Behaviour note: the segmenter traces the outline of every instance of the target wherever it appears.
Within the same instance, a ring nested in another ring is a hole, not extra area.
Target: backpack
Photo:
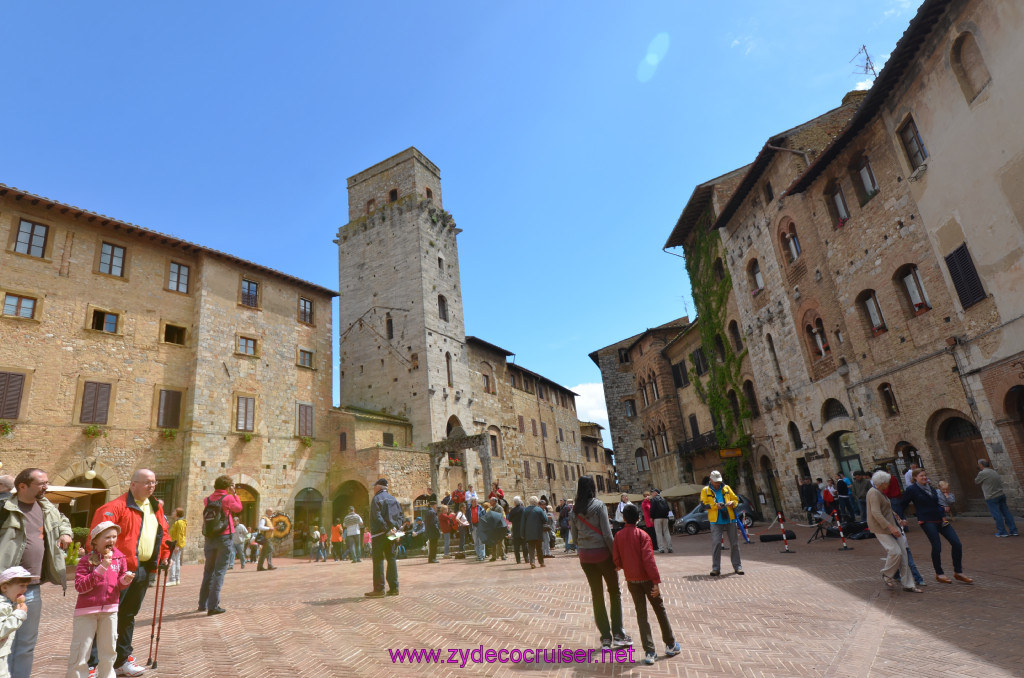
[[[222,534],[229,526],[228,519],[223,509],[222,498],[215,501],[208,501],[203,512],[203,535],[208,538],[213,538]]]

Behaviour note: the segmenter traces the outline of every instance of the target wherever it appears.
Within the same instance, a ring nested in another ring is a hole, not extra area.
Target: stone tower
[[[416,447],[445,438],[454,425],[470,427],[468,392],[470,373],[467,360],[456,234],[460,232],[451,216],[443,209],[439,169],[416,148],[410,148],[355,175],[348,179],[349,222],[338,231],[340,310],[340,378],[342,403],[408,417],[413,426],[413,439]]]

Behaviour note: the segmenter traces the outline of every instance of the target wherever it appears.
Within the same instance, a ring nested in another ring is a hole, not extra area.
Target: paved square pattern
[[[798,526],[793,555],[780,554],[781,543],[755,543],[741,546],[746,575],[711,578],[709,534],[675,537],[675,554],[657,555],[670,619],[683,652],[672,659],[659,658],[655,665],[546,663],[393,664],[387,649],[445,648],[442,661],[452,656],[446,649],[596,648],[599,642],[585,580],[576,557],[559,555],[535,571],[510,559],[496,564],[449,560],[429,566],[423,558],[399,561],[401,596],[365,600],[371,579],[369,562],[315,564],[279,558],[277,571],[257,573],[253,566],[228,572],[221,603],[229,612],[212,618],[196,612],[201,566],[184,566],[181,586],[168,588],[157,669],[145,675],[193,677],[292,677],[422,675],[444,676],[541,674],[574,675],[782,676],[1020,676],[1024,670],[1024,590],[1020,564],[1024,558],[1024,538],[995,539],[990,519],[962,518],[954,523],[965,546],[965,570],[975,581],[974,585],[935,583],[927,541],[918,528],[908,534],[917,564],[929,583],[923,594],[890,593],[879,576],[882,550],[875,540],[852,541],[853,551],[840,551],[838,539],[806,543],[811,529]],[[76,595],[72,586],[64,599],[55,586],[43,589],[44,610],[34,676],[58,677],[65,671]],[[151,590],[135,628],[135,654],[141,664],[148,656],[153,598]],[[632,601],[623,590],[626,629],[640,647]],[[948,545],[943,542],[944,567],[951,574]]]

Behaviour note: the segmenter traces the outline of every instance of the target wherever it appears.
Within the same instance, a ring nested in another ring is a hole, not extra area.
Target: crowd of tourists
[[[439,501],[432,495],[423,513],[410,521],[389,491],[385,477],[375,482],[366,523],[353,506],[328,529],[311,528],[307,544],[311,561],[372,559],[373,587],[366,597],[399,596],[398,556],[423,546],[429,564],[445,559],[507,560],[511,552],[518,564],[543,568],[561,540],[562,552],[577,558],[592,595],[594,617],[603,649],[624,648],[634,642],[624,630],[618,570],[622,572],[635,607],[645,663],[653,663],[658,655],[647,611],[649,604],[659,622],[665,657],[680,653],[666,611],[655,552],[672,552],[671,534],[658,522],[668,515],[665,500],[653,488],[637,506],[623,494],[611,517],[590,476],[581,476],[575,497],[550,507],[545,497],[507,498],[497,482],[483,500],[471,486],[455,488]],[[77,593],[67,678],[141,676],[146,669],[134,660],[134,624],[156,571],[167,569],[167,586],[179,584],[181,555],[189,531],[181,508],[174,509],[169,525],[162,503],[153,497],[157,479],[152,471],[140,468],[132,475],[128,491],[97,508],[72,580]],[[904,478],[905,488],[889,472],[855,473],[851,482],[842,475],[815,483],[804,477],[799,493],[810,523],[834,512],[847,520],[863,519],[886,553],[881,576],[886,587],[919,593],[925,582],[914,563],[904,532],[910,507],[929,542],[936,582],[972,584],[963,567],[963,547],[952,524],[954,497],[945,483],[930,484],[928,472],[914,463]],[[45,470],[29,467],[14,477],[0,475],[0,677],[29,678],[43,613],[41,586],[45,582],[67,588],[65,554],[74,537],[69,520],[46,497],[49,480]],[[269,509],[250,530],[235,519],[244,510],[230,476],[220,476],[203,502],[204,569],[197,610],[209,616],[225,613],[220,596],[225,574],[236,559],[258,561],[257,570],[274,570],[271,545],[275,515]],[[715,470],[699,494],[712,527],[712,577],[720,576],[721,552],[727,537],[734,574],[743,575],[737,537],[738,496]],[[999,476],[987,459],[980,459],[977,479],[996,525],[996,538],[1019,535]],[[944,574],[941,555],[943,538],[950,546],[954,577]]]

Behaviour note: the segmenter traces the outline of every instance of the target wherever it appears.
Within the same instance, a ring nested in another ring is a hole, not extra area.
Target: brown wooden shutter
[[[250,397],[239,396],[237,399],[237,408],[236,429],[243,431],[254,431],[254,398]]]
[[[983,300],[986,295],[969,251],[965,243],[945,257],[950,275],[961,303],[965,309]]]
[[[181,391],[161,390],[160,394],[158,416],[158,426],[166,428],[177,428],[180,423]]]
[[[108,423],[109,398],[111,390],[111,384],[98,383],[96,390],[96,400],[95,423],[104,424]]]
[[[313,407],[310,405],[306,405],[300,404],[298,407],[298,418],[299,436],[313,436]]]
[[[525,478],[530,479],[531,477],[530,467],[530,463],[529,461],[525,461],[523,462],[524,466],[524,470]]]
[[[524,416],[520,415],[518,416],[518,420],[519,428],[520,432],[525,432],[525,425]]]
[[[0,372],[0,418],[13,420],[18,418],[19,411],[24,382],[24,375],[15,373]]]

